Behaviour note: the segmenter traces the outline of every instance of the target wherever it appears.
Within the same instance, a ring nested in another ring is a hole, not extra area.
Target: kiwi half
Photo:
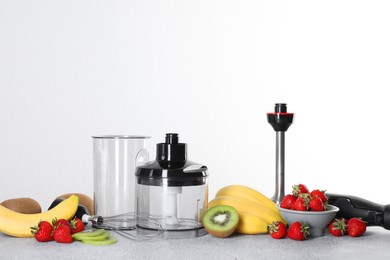
[[[208,233],[216,237],[224,238],[230,236],[236,229],[238,225],[239,221],[239,217],[238,213],[236,209],[230,206],[224,205],[217,205],[207,210],[202,219],[203,224]]]

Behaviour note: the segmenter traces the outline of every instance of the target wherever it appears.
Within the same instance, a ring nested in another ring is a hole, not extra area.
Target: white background
[[[293,184],[304,183],[310,188],[326,189],[330,192],[356,195],[382,204],[389,203],[389,138],[390,32],[390,1],[233,1],[229,0],[181,1],[107,1],[0,0],[0,201],[17,197],[33,197],[46,209],[55,197],[63,193],[76,192],[93,195],[92,152],[92,135],[111,134],[142,134],[152,136],[150,148],[154,158],[155,143],[163,141],[166,132],[179,132],[181,141],[188,143],[189,159],[209,166],[210,199],[224,185],[241,184],[250,186],[271,197],[274,192],[275,162],[275,133],[266,120],[266,113],[273,111],[275,102],[288,103],[288,111],[296,114],[294,123],[286,133],[286,192]]]

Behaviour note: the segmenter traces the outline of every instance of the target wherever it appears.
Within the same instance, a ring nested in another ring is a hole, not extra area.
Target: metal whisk
[[[126,213],[113,216],[104,217],[100,216],[91,216],[85,213],[82,217],[82,221],[85,223],[91,223],[94,228],[102,228],[107,230],[111,230],[124,237],[129,239],[136,240],[149,240],[153,239],[157,237],[164,232],[164,230],[160,222],[156,219],[146,214]],[[142,227],[150,227],[146,229],[142,228],[138,228],[138,225],[142,225]]]

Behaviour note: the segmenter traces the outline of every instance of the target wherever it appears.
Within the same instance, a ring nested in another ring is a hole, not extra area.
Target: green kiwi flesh
[[[103,240],[98,241],[94,240],[81,240],[82,243],[92,245],[98,246],[111,245],[117,243],[117,239],[114,237],[109,236],[109,237]]]
[[[222,238],[230,236],[236,229],[238,225],[239,221],[239,217],[238,213],[236,209],[230,206],[224,205],[217,205],[207,210],[202,219],[203,225],[208,232],[210,234],[216,237],[220,237]]]
[[[117,243],[118,240],[110,235],[110,232],[103,229],[98,229],[94,230],[90,230],[77,233],[73,234],[72,236],[74,239],[79,241],[85,244],[94,245],[98,246],[109,245]]]
[[[94,241],[101,241],[106,239],[110,236],[110,232],[106,231],[102,234],[97,236],[94,236],[84,237],[79,240],[83,241],[87,241],[85,240]]]
[[[85,238],[89,238],[92,237],[99,236],[103,235],[106,231],[103,229],[98,229],[94,230],[88,230],[81,232],[76,233],[71,236],[76,240],[80,240]]]

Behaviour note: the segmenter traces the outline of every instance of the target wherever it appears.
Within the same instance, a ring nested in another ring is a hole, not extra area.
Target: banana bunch
[[[79,198],[75,195],[73,195],[68,198],[64,200],[55,207],[45,212],[33,214],[25,214],[16,212],[9,209],[0,205],[0,231],[8,235],[16,237],[35,237],[31,232],[31,227],[37,226],[39,222],[45,220],[51,223],[54,218],[70,220],[75,214],[77,210],[78,206]]]
[[[260,234],[268,232],[268,224],[270,224],[274,221],[280,221],[286,223],[280,214],[274,202],[260,192],[246,186],[240,185],[231,185],[222,188],[217,192],[215,198],[209,202],[209,208],[218,205],[228,205],[233,207],[238,211],[240,219],[236,232],[243,234]]]

